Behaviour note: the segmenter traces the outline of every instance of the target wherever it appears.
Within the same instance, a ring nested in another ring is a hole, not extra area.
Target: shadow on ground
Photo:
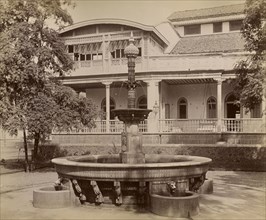
[[[224,172],[225,174],[218,177],[217,177],[221,182],[239,186],[244,187],[253,187],[265,189],[266,187],[266,176],[261,174],[264,174],[264,172],[250,172],[234,171]]]

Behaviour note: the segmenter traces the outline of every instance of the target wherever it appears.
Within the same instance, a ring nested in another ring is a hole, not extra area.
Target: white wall
[[[165,49],[165,53],[170,53],[171,51],[179,40],[180,40],[180,38],[174,29],[172,25],[168,22],[164,22],[155,27],[158,31],[162,33],[163,36],[168,40],[169,44],[166,50]]]
[[[164,104],[170,104],[170,118],[177,118],[177,103],[179,98],[183,97],[187,99],[188,105],[188,119],[195,119],[206,118],[207,100],[211,95],[217,98],[217,87],[215,83],[211,84],[206,84],[180,85],[176,85],[164,86],[163,93],[164,91],[165,96],[163,95]],[[222,90],[222,117],[224,117],[224,102],[226,95],[230,93],[232,89],[230,85],[226,83],[223,83]]]
[[[180,36],[182,36],[183,38],[184,34],[184,26],[177,26],[175,27]]]
[[[126,108],[127,106],[127,89],[123,87],[124,88],[112,88],[112,84],[110,87],[110,96],[114,99],[116,106],[117,110],[119,108]],[[86,91],[86,95],[87,97],[92,99],[98,107],[98,110],[102,109],[101,108],[101,103],[102,101],[106,96],[105,88],[94,88],[90,89],[87,89]],[[146,91],[146,87],[142,88],[143,87],[138,87],[136,90],[136,103],[138,99],[138,98],[142,96],[147,94]]]
[[[223,22],[223,31],[224,33],[228,33],[229,31],[229,22],[227,21],[228,22]]]
[[[207,23],[209,24],[202,24],[201,27],[201,34],[212,34],[213,32],[213,24],[211,23]]]
[[[203,23],[205,24],[201,24],[201,34],[199,35],[212,34],[213,34],[213,23]],[[224,33],[228,33],[229,31],[229,21],[225,21],[223,22],[222,23],[222,32]],[[177,31],[180,35],[181,36],[183,37],[184,35],[184,26],[175,26],[175,27]],[[185,36],[189,36],[191,35],[187,35]]]
[[[149,46],[148,44],[148,54],[151,55],[151,54],[154,55],[162,55],[163,53],[163,48],[161,47],[160,46],[154,39],[150,37],[149,41],[148,42]]]
[[[161,94],[160,107],[161,112],[160,114],[161,118],[165,118],[164,109],[165,104],[170,104],[170,118],[174,119],[177,118],[177,104],[178,100],[182,97],[186,98],[188,103],[188,119],[197,119],[206,118],[207,100],[211,95],[217,98],[217,83],[207,84],[179,85],[169,85],[165,82],[161,82],[160,90]],[[115,101],[117,109],[127,107],[127,88],[112,88],[112,84],[110,90],[110,95]],[[92,89],[87,89],[86,93],[87,97],[91,98],[97,105],[99,110],[101,109],[101,103],[105,96],[105,88],[94,88]],[[222,117],[225,118],[225,108],[224,104],[226,96],[233,91],[233,89],[230,84],[224,82],[222,86]],[[146,87],[138,87],[136,90],[136,103],[138,98],[144,95],[148,96]],[[243,110],[243,115],[242,117],[246,118],[249,116],[244,114]]]
[[[211,23],[207,23],[205,24],[201,24],[201,34],[197,34],[197,35],[212,34],[213,32],[213,24]],[[177,32],[183,37],[184,35],[184,26],[180,26],[176,27]],[[187,35],[185,36],[189,36],[191,35]]]

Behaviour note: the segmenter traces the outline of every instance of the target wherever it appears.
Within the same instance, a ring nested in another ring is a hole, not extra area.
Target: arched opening
[[[141,109],[147,109],[147,97],[146,96],[143,96],[139,97],[139,98],[137,102],[137,107]]]
[[[233,93],[229,93],[231,94],[228,94],[225,100],[225,109],[226,107],[225,111],[226,115],[224,116],[227,118],[235,118],[237,117],[235,116],[240,114],[240,106],[239,101]]]
[[[215,98],[213,97],[209,97],[207,101],[207,118],[216,118],[217,116],[217,103]]]
[[[179,99],[177,104],[178,110],[177,109],[178,113],[178,115],[177,113],[178,118],[182,119],[186,119],[187,117],[187,101],[186,99],[182,97],[182,98]]]
[[[115,109],[115,103],[114,99],[110,97],[110,118],[112,121],[115,117],[114,112],[113,114],[111,110]],[[106,113],[106,102],[106,98],[104,98],[101,103],[101,110]],[[104,121],[106,118],[106,114],[103,116]]]

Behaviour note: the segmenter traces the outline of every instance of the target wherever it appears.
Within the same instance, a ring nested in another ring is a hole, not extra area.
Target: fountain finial
[[[131,30],[129,42],[133,42],[134,44],[134,40],[133,33]]]
[[[134,44],[134,40],[133,33],[131,30],[131,34],[129,40],[129,45],[124,49],[124,53],[126,56],[127,57],[137,57],[138,53],[139,55],[139,50]]]

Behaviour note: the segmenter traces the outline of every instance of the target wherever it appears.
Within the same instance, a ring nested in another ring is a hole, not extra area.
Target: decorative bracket
[[[145,204],[145,198],[146,188],[147,190],[146,186],[146,182],[139,182],[138,197],[138,204]]]
[[[189,181],[189,190],[195,192],[197,192],[206,179],[206,173],[203,173],[200,177],[190,178]]]
[[[82,205],[83,204],[86,202],[86,197],[82,192],[81,188],[78,183],[77,180],[73,179],[74,180],[71,180],[73,187],[73,188],[76,192],[78,195],[79,199]]]
[[[58,177],[58,178],[54,183],[54,187],[56,191],[59,191],[63,189],[63,185],[67,182],[68,182],[68,179],[62,177]]]
[[[121,150],[122,152],[126,152],[127,148],[127,136],[126,132],[123,131],[121,134]]]
[[[122,203],[122,196],[121,187],[121,183],[119,181],[115,181],[114,183],[115,199],[115,204],[117,205],[121,205]]]
[[[102,194],[97,184],[97,182],[92,180],[90,183],[90,185],[91,185],[96,196],[95,201],[97,204],[100,204],[104,202],[104,199]]]

